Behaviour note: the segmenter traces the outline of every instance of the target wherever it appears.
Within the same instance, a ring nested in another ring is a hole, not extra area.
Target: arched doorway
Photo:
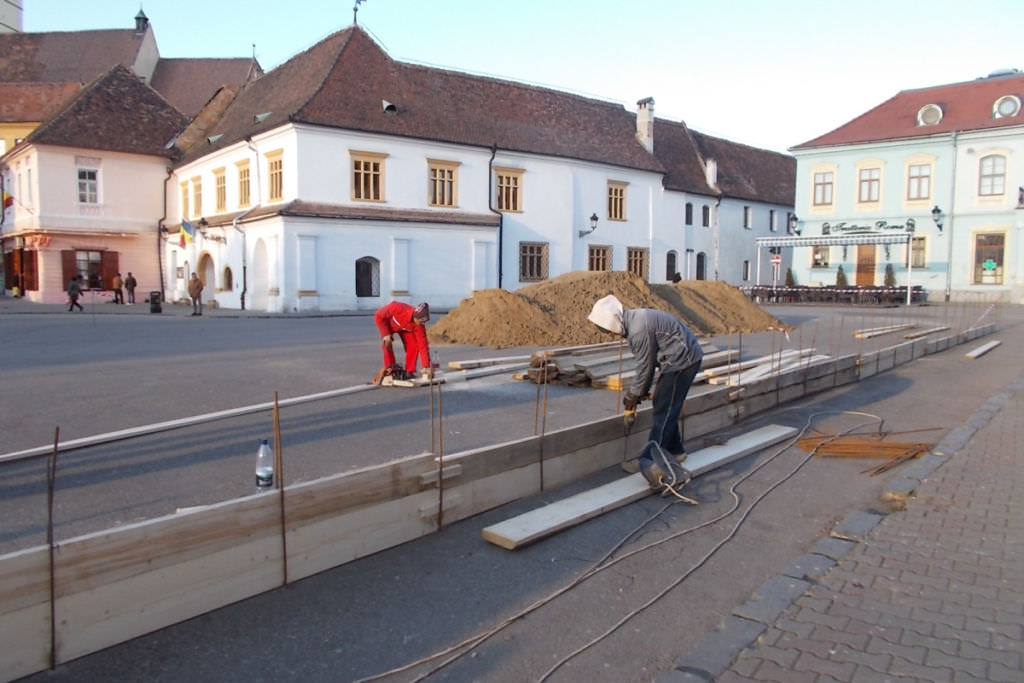
[[[700,280],[706,280],[706,255],[703,251],[696,254],[696,274],[695,279]]]
[[[355,284],[356,296],[361,298],[366,297],[380,297],[380,269],[379,260],[370,256],[366,256],[358,259],[355,264]]]
[[[203,300],[208,301],[214,298],[216,289],[215,282],[215,272],[213,259],[209,253],[205,252],[200,255],[196,272],[203,283],[204,288],[203,293]]]

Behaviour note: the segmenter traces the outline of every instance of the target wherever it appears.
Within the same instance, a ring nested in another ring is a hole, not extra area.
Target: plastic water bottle
[[[256,487],[258,492],[269,490],[273,486],[274,464],[273,452],[267,439],[261,439],[258,451],[255,472]]]

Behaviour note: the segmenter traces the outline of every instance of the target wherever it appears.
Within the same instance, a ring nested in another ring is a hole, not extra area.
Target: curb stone
[[[769,595],[774,607],[784,602],[783,612],[804,592],[772,589],[798,584],[787,583],[795,580],[809,588],[813,583],[802,579],[823,575],[860,542],[864,541],[885,515],[870,511],[854,511],[831,531],[828,537],[820,539],[809,555],[804,555],[786,570],[765,582],[748,602],[738,607],[721,628],[704,636],[692,649],[678,658],[674,669],[659,676],[654,683],[682,683],[714,681],[728,670],[742,651],[754,643],[773,622],[761,623],[742,618],[740,612],[757,604],[759,595]],[[917,485],[948,461],[949,457],[963,449],[971,437],[994,417],[1017,392],[1024,391],[1024,377],[1020,377],[988,401],[966,421],[970,426],[958,426],[951,431],[930,454],[922,457],[913,469],[890,481],[883,495],[912,495]],[[805,566],[822,574],[813,574],[801,569]]]

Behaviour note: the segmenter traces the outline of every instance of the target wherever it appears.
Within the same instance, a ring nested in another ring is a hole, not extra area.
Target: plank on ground
[[[510,550],[520,547],[650,495],[651,491],[642,474],[636,473],[602,486],[558,501],[483,529],[482,533],[485,540]],[[724,444],[709,447],[688,455],[686,465],[695,477],[773,444],[794,436],[799,431],[794,428],[776,425],[769,425],[729,440]]]
[[[965,354],[966,357],[970,359],[976,359],[1001,344],[1001,341],[997,340],[993,340],[984,344]]]

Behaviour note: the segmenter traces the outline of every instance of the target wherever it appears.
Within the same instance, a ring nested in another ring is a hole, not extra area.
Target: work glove
[[[627,392],[623,398],[623,405],[626,412],[635,412],[640,399],[632,394]]]

